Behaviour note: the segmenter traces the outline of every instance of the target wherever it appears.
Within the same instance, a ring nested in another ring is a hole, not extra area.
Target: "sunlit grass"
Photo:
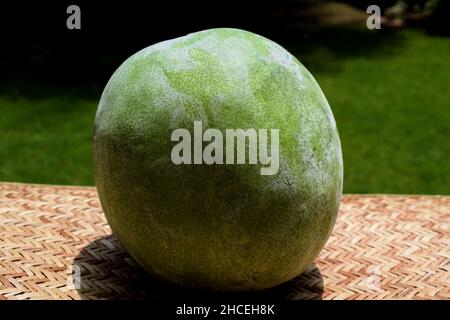
[[[358,33],[344,41],[331,33],[299,41],[290,48],[316,77],[331,105],[336,119],[343,147],[345,171],[344,192],[349,193],[401,193],[450,194],[450,38],[431,37],[418,31],[403,31],[395,36],[371,37]],[[0,181],[11,181],[58,184],[93,185],[92,158],[92,131],[97,99],[54,93],[25,98],[3,92],[0,97]]]

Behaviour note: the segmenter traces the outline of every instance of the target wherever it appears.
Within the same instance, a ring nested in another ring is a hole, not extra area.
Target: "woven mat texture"
[[[101,208],[95,187],[77,187],[0,183],[0,299],[155,299],[196,298],[223,299],[231,296],[226,294],[213,294],[173,287],[150,278],[134,261],[111,233]],[[309,270],[287,283],[262,292],[234,294],[257,299],[267,298],[283,300],[308,299],[450,299],[450,196],[345,195],[342,200],[338,220],[329,241]]]

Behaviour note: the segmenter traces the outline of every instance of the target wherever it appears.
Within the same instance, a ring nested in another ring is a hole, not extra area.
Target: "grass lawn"
[[[284,45],[296,54],[317,79],[329,101],[335,116],[343,145],[345,176],[344,193],[401,193],[424,194],[450,194],[450,38],[431,37],[419,31],[408,30],[389,35],[366,31],[325,32]],[[0,181],[11,181],[56,184],[93,185],[91,145],[93,121],[98,98],[84,98],[75,94],[54,93],[22,96],[3,90],[0,96]]]

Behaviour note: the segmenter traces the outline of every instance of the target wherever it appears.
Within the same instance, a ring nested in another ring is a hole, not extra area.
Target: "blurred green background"
[[[421,8],[411,13],[392,13],[384,18],[382,30],[368,30],[365,24],[366,12],[345,3],[321,2],[312,6],[299,6],[295,14],[272,10],[270,14],[280,15],[293,23],[282,28],[280,37],[254,29],[280,43],[295,55],[316,77],[330,103],[339,129],[344,154],[344,193],[450,194],[450,40],[448,36],[431,33],[421,25]],[[135,47],[125,48],[122,55],[101,58],[107,65],[104,78],[82,84],[57,86],[43,82],[30,82],[18,79],[1,84],[0,91],[0,181],[80,185],[94,185],[92,158],[92,136],[94,116],[99,98],[107,79],[123,60],[143,45],[137,42]],[[296,22],[313,21],[305,25]]]

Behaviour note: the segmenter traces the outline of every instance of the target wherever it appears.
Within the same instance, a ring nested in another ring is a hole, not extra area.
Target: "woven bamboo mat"
[[[111,233],[101,209],[95,188],[0,183],[0,299],[120,299],[141,298],[158,299],[192,297],[228,297],[172,287],[158,282],[145,274],[125,251]],[[303,274],[291,281],[275,288],[256,293],[240,294],[247,298],[294,299],[450,299],[450,239],[449,235],[450,209],[450,197],[431,196],[348,195],[343,198],[337,223],[330,239],[313,266]]]

